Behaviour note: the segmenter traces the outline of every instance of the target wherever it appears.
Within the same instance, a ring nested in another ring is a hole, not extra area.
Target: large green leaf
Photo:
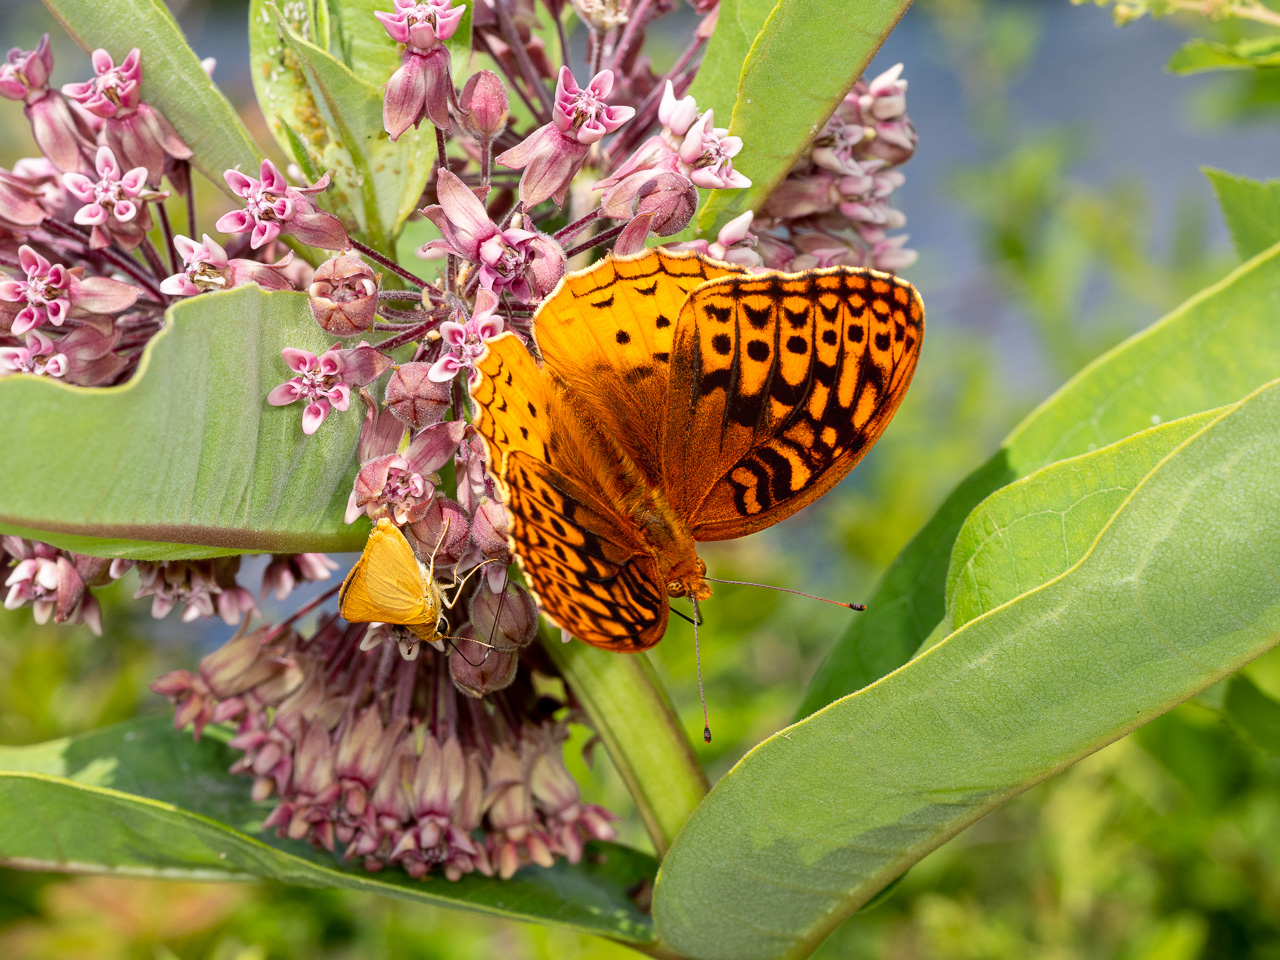
[[[709,46],[707,91],[715,100],[701,106],[710,106],[721,101],[726,80],[736,63],[742,63],[729,127],[730,133],[743,139],[743,150],[734,161],[735,167],[752,180],[752,186],[741,190],[712,191],[698,212],[698,232],[713,237],[720,225],[747,210],[758,208],[788,172],[859,77],[910,4],[910,0],[779,0],[751,42],[744,63],[740,58],[743,40],[751,31],[764,5],[757,0],[744,0],[739,4],[722,4],[716,30],[726,32],[723,42]]]
[[[148,559],[204,557],[240,552],[348,551],[362,549],[368,523],[342,523],[355,468],[354,455],[363,412],[358,400],[349,412],[334,411],[314,436],[302,434],[300,406],[270,407],[266,393],[292,375],[281,358],[281,349],[294,346],[320,354],[332,344],[311,318],[305,293],[270,292],[251,286],[189,299],[168,308],[169,326],[149,344],[135,376],[121,387],[86,389],[19,374],[0,382],[0,531],[20,534],[90,554]]]
[[[238,167],[246,171],[256,170],[260,154],[236,112],[202,68],[199,59],[187,44],[181,30],[162,0],[113,0],[109,3],[80,0],[44,0],[47,7],[86,51],[104,47],[118,64],[134,46],[140,49],[143,75],[142,90],[144,99],[162,111],[193,151],[192,164],[224,192],[231,193],[222,178],[223,170]]]
[[[723,123],[732,114],[744,65],[753,45],[773,10],[778,4],[778,0],[721,0],[714,30],[695,78],[689,90],[703,110],[714,109]]]
[[[33,747],[0,747],[0,862],[26,868],[198,880],[241,880],[259,877],[313,887],[343,887],[473,910],[514,919],[543,921],[637,943],[653,939],[650,921],[627,896],[627,890],[652,878],[656,864],[649,856],[615,844],[593,845],[580,865],[522,869],[509,882],[472,875],[452,884],[440,878],[417,882],[397,868],[371,874],[302,843],[279,838],[259,825],[272,806],[251,802],[248,779],[226,773],[238,754],[221,742],[228,734],[215,728],[198,744],[173,729],[166,718],[151,718]]]
[[[1280,549],[1280,486],[1273,481],[1280,456],[1280,385],[1277,380],[1179,446],[1139,484],[1083,557],[1065,573],[973,620],[891,675],[763,742],[718,783],[678,837],[659,872],[654,908],[660,939],[669,949],[699,960],[804,957],[843,920],[916,861],[991,809],[1219,680],[1280,641],[1280,579],[1274,574]]]
[[[1276,324],[1274,301],[1280,294],[1280,249],[1275,247],[1245,264],[1161,320],[1091,363],[1031,414],[1011,433],[994,457],[961,483],[890,567],[867,602],[869,610],[854,621],[818,671],[797,714],[801,717],[877,679],[908,660],[944,616],[944,593],[951,548],[961,524],[975,506],[995,489],[1051,462],[1105,446],[1148,427],[1234,402],[1280,372],[1280,327]],[[921,374],[927,376],[927,354]]]
[[[1269,180],[1264,183],[1210,168],[1204,168],[1204,172],[1211,182],[1236,249],[1242,259],[1253,257],[1280,240],[1280,180]]]
[[[417,206],[434,161],[435,141],[429,124],[408,131],[393,143],[382,126],[382,93],[377,85],[355,74],[351,68],[301,35],[271,0],[254,0],[251,9],[257,33],[255,83],[261,71],[264,102],[275,112],[270,121],[301,165],[332,174],[333,184],[325,198],[332,197],[333,211],[355,226],[355,232],[376,248],[389,252],[402,223]],[[257,20],[266,14],[277,33],[273,42]]]
[[[956,538],[951,554],[946,593],[946,627],[952,630],[1059,575],[1079,561],[1129,494],[1167,454],[1231,407],[1194,415],[1154,427],[1094,452],[1056,462],[994,492],[969,515]]]

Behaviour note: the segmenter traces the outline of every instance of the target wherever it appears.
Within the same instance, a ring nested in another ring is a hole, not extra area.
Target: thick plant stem
[[[646,655],[607,652],[576,640],[564,643],[549,630],[541,631],[543,645],[576,694],[628,788],[659,856],[664,855],[682,826],[709,788],[707,781],[691,745]]]

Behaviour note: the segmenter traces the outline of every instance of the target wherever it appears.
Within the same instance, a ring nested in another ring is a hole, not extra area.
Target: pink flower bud
[[[475,628],[469,626],[462,629],[449,655],[450,676],[456,688],[471,697],[480,698],[509,686],[514,681],[518,664],[518,656],[513,652],[490,648],[475,641]]]
[[[403,530],[420,560],[427,564],[433,560],[437,567],[454,565],[461,558],[466,549],[469,536],[469,518],[457,503],[443,496],[438,496],[432,500],[422,517]]]
[[[353,336],[367,330],[375,320],[378,305],[377,294],[380,278],[361,258],[351,255],[343,255],[324,262],[316,271],[309,289],[309,305],[313,316],[325,332],[341,337]]]
[[[491,591],[487,581],[482,580],[472,597],[469,606],[471,622],[477,637],[503,651],[517,650],[529,644],[536,635],[538,616],[537,609],[529,593],[518,584],[510,583],[500,592]]]
[[[509,104],[504,84],[496,74],[488,70],[482,70],[469,77],[460,97],[460,104],[464,112],[463,122],[469,132],[478,139],[490,139],[503,132],[508,122]]]
[[[508,531],[508,514],[502,504],[490,498],[485,497],[481,499],[476,509],[471,530],[471,537],[485,558],[506,558],[509,554]]]
[[[681,231],[688,225],[697,209],[698,195],[694,186],[687,178],[675,173],[662,173],[642,185],[637,192],[636,215],[652,214],[650,230],[658,236],[670,236]]]
[[[433,381],[428,376],[431,364],[414,362],[400,365],[391,376],[386,389],[386,403],[392,414],[403,423],[416,430],[421,429],[440,420],[450,401],[451,384]]]

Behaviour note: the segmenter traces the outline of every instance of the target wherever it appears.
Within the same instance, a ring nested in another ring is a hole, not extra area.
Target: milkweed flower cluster
[[[197,672],[177,671],[159,678],[151,688],[174,701],[176,727],[192,726],[197,738],[208,723],[236,723],[230,746],[242,753],[231,770],[252,777],[254,800],[276,802],[264,825],[289,838],[304,840],[375,870],[397,864],[417,878],[435,870],[453,880],[472,872],[507,878],[526,863],[550,867],[558,856],[578,863],[588,841],[614,839],[614,814],[581,800],[578,785],[564,766],[562,745],[567,736],[563,705],[536,693],[527,672],[481,701],[463,691],[456,664],[471,650],[456,645],[448,657],[433,650],[425,657],[403,658],[385,629],[346,623],[331,614],[306,638],[292,629],[266,628],[241,632],[201,662]]]
[[[415,876],[510,875],[525,865],[581,858],[585,842],[613,837],[612,814],[583,802],[562,758],[567,722],[581,720],[571,687],[560,704],[534,695],[532,677],[556,673],[536,643],[538,611],[531,593],[510,578],[509,518],[469,413],[468,393],[487,343],[508,332],[533,345],[533,314],[569,271],[610,249],[622,256],[683,232],[697,213],[700,190],[742,190],[752,185],[748,145],[688,93],[718,15],[715,0],[690,2],[699,22],[669,70],[656,72],[643,47],[651,26],[677,4],[573,1],[587,38],[586,64],[558,63],[539,33],[534,1],[384,0],[375,16],[400,62],[383,82],[383,127],[390,142],[418,127],[435,134],[435,168],[414,208],[441,233],[417,252],[440,272],[432,281],[387,254],[395,238],[374,245],[343,196],[369,187],[346,171],[275,165],[220,171],[231,198],[207,233],[196,216],[188,145],[144,95],[144,57],[133,49],[118,63],[102,49],[92,54],[94,77],[55,88],[48,38],[0,63],[0,95],[21,102],[40,153],[0,175],[0,374],[36,375],[84,386],[118,385],[130,376],[172,302],[244,286],[305,291],[312,318],[333,346],[289,345],[279,356],[279,378],[261,401],[308,439],[342,418],[363,417],[345,520],[390,520],[451,602],[434,642],[392,624],[350,624],[327,612],[306,636],[295,625],[334,596],[336,585],[275,624],[249,629],[261,614],[234,558],[137,562],[101,560],[7,537],[0,560],[8,608],[30,606],[38,621],[101,623],[95,590],[133,570],[153,615],[241,624],[231,641],[199,665],[158,679],[152,689],[174,701],[177,727],[235,724],[236,771],[252,777],[254,797],[277,801],[268,825],[376,870],[396,864]],[[764,205],[725,224],[714,237],[679,244],[745,267],[795,270],[841,263],[897,271],[915,260],[891,199],[916,144],[900,66],[854,87]],[[262,593],[285,601],[298,584],[330,581],[338,565],[321,553],[273,555],[262,579]],[[490,64],[455,83],[460,29],[469,13],[471,49]],[[181,198],[186,228],[175,232],[168,203]],[[543,0],[557,18],[565,4]]]

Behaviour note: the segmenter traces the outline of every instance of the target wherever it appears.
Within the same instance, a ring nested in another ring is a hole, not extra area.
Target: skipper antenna
[[[839,606],[856,611],[866,611],[865,604],[843,602],[806,593],[798,590],[766,584],[751,582],[721,579],[704,576],[703,579],[713,582],[735,585],[741,585],[757,587],[793,594]]]

